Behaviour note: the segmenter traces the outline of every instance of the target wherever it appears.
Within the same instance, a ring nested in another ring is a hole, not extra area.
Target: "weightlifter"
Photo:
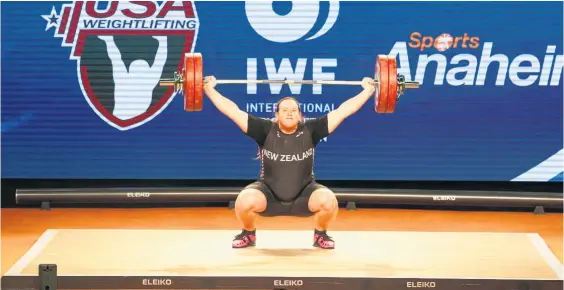
[[[313,246],[325,249],[333,249],[336,243],[327,233],[328,226],[336,217],[338,210],[338,203],[334,193],[326,187],[316,182],[313,170],[315,148],[319,141],[332,133],[345,119],[358,111],[373,95],[376,88],[374,80],[370,78],[363,78],[361,85],[364,91],[342,103],[338,108],[323,116],[305,121],[303,120],[298,101],[290,97],[285,97],[279,100],[276,107],[274,121],[254,116],[240,110],[236,104],[218,92],[215,88],[217,83],[215,77],[205,77],[204,91],[216,108],[235,123],[244,133],[255,141],[259,148],[259,157],[261,166],[258,180],[245,187],[239,194],[235,203],[235,214],[242,227],[242,232],[235,237],[232,243],[232,248],[242,248],[254,246],[257,238],[255,223],[258,216],[270,217],[287,215],[291,216],[314,217]]]

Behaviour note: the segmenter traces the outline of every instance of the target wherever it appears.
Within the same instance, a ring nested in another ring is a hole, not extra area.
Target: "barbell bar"
[[[377,113],[393,113],[397,102],[406,89],[414,89],[419,88],[420,84],[416,82],[405,81],[405,77],[397,72],[397,64],[395,59],[384,55],[377,55],[375,69],[375,77],[373,78],[376,88],[374,95],[374,108]],[[160,79],[159,86],[174,86],[176,91],[181,92],[184,97],[184,107],[186,112],[201,111],[203,108],[203,88],[205,84],[205,79],[203,76],[203,59],[201,53],[186,53],[184,57],[184,66],[182,70],[174,73],[174,78],[170,79]],[[362,84],[362,81],[322,80],[272,80],[216,79],[216,84],[297,84],[312,85],[316,84],[325,85],[347,85],[358,86]]]
[[[297,81],[291,80],[246,80],[239,79],[237,80],[216,80],[216,84],[289,84],[289,85],[293,84],[316,85],[314,84],[327,85],[346,85],[357,86],[362,84],[362,81],[343,81],[321,80],[301,80]],[[175,84],[174,79],[160,79],[160,86],[174,86]],[[419,82],[405,82],[407,88],[413,89],[419,87]],[[378,84],[377,79],[374,83]]]

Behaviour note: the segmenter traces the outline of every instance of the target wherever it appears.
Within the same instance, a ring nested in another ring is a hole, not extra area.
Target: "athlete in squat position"
[[[278,101],[276,108],[275,121],[251,115],[239,109],[235,103],[223,96],[215,89],[216,81],[214,77],[206,77],[204,90],[206,94],[219,111],[229,118],[248,136],[258,144],[261,167],[259,180],[245,187],[239,194],[235,203],[235,213],[243,228],[241,233],[236,236],[232,243],[232,247],[239,248],[254,246],[256,241],[255,222],[258,215],[265,216],[314,216],[315,227],[314,232],[314,246],[326,249],[333,249],[336,243],[327,234],[327,228],[336,217],[338,210],[338,203],[334,193],[326,187],[316,182],[313,169],[315,147],[321,139],[331,134],[345,119],[358,111],[374,93],[375,85],[372,79],[364,78],[362,82],[363,91],[341,104],[338,108],[323,116],[305,121],[303,121],[298,102],[294,98],[286,97]]]

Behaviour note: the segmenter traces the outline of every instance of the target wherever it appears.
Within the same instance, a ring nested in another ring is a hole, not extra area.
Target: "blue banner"
[[[200,2],[164,1],[58,2],[40,1],[36,2],[2,2],[2,16],[2,172],[4,178],[257,179],[259,170],[256,144],[205,98],[202,112],[185,112],[183,96],[174,92],[174,87],[159,86],[159,78],[170,78],[183,67],[183,54],[196,51],[203,54],[204,74],[224,79],[360,80],[374,75],[376,55],[385,54],[396,57],[399,73],[422,86],[409,90],[399,99],[394,114],[376,114],[373,99],[319,144],[314,160],[317,179],[360,180],[563,181],[563,25],[562,2],[370,2],[298,1]],[[327,113],[362,91],[361,86],[224,84],[216,88],[244,110],[259,117],[273,117],[276,101],[283,96],[296,96],[306,117],[316,117]]]

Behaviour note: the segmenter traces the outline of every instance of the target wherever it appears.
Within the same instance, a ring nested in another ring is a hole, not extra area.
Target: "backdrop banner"
[[[399,73],[422,87],[407,91],[399,100],[394,114],[376,114],[373,99],[319,144],[315,153],[315,173],[320,180],[353,180],[563,181],[563,8],[560,2],[370,2],[302,1],[198,2],[164,1],[57,2],[41,1],[1,3],[2,49],[2,178],[232,179],[257,179],[260,167],[255,143],[205,97],[202,112],[185,112],[183,96],[159,84],[160,78],[170,78],[182,68],[184,53],[199,52],[203,54],[204,74],[223,79],[359,80],[373,76],[378,53],[396,57]],[[303,113],[309,118],[323,116],[363,90],[360,86],[220,84],[217,89],[250,115],[272,118],[278,98],[292,95],[300,101]]]

